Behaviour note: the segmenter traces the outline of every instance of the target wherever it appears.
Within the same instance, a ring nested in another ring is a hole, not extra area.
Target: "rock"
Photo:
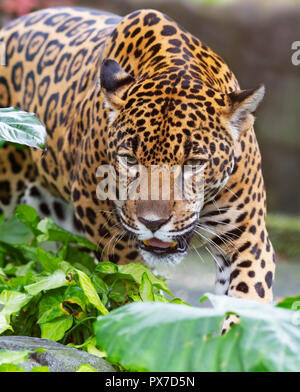
[[[89,364],[97,370],[101,372],[115,372],[114,368],[109,363],[103,359],[83,351],[68,347],[53,341],[44,339],[18,336],[6,336],[4,337],[0,337],[0,350],[18,351],[25,350],[32,352],[25,363],[20,364],[26,371],[30,371],[34,367],[47,366],[51,372],[75,372],[81,364]],[[38,349],[44,349],[46,352],[34,352]]]

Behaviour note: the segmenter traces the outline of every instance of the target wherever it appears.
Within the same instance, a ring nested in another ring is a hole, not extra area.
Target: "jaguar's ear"
[[[134,82],[134,78],[123,70],[115,60],[107,59],[103,61],[101,67],[100,78],[101,88],[103,89],[106,100],[109,105],[114,109],[118,110],[123,106],[124,102],[123,96],[130,84]]]
[[[246,129],[253,124],[254,120],[253,114],[264,97],[265,89],[264,85],[260,85],[260,86],[254,89],[243,90],[239,90],[229,93],[228,97],[230,101],[231,109],[229,113],[229,120],[233,135],[234,139],[237,140],[241,132]]]

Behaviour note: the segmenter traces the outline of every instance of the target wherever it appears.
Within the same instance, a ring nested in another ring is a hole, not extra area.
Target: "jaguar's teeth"
[[[171,242],[170,245],[171,248],[175,248],[173,247],[177,246],[177,242],[175,241],[176,242]],[[151,245],[149,244],[149,240],[142,240],[143,243],[147,246]]]

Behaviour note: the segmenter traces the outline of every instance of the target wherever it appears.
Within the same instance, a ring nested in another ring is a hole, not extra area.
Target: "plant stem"
[[[91,319],[97,319],[97,317],[95,316],[91,316],[89,317],[88,317],[84,319],[79,322],[73,327],[68,331],[66,333],[63,340],[62,344],[65,344],[67,337],[80,325],[84,322]]]

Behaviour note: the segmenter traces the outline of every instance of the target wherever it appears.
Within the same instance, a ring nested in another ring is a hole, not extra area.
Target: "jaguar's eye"
[[[137,165],[138,163],[137,159],[133,156],[128,154],[123,154],[125,155],[120,155],[120,156],[125,164],[133,166],[131,165]]]
[[[194,158],[190,158],[192,159],[188,159],[185,163],[185,165],[188,165],[194,167],[192,168],[202,167],[207,161],[207,159],[199,158],[200,159]]]

